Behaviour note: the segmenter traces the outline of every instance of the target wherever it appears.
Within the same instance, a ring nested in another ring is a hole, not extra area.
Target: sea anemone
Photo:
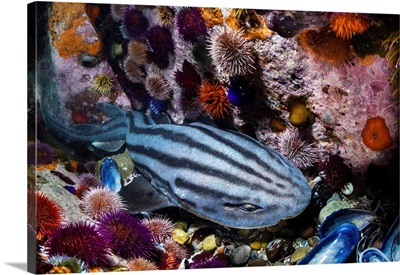
[[[144,80],[144,72],[140,66],[132,56],[128,56],[124,61],[123,64],[123,68],[126,76],[131,82],[136,83],[142,83]]]
[[[204,109],[208,113],[215,119],[222,119],[229,115],[230,106],[227,95],[223,86],[216,82],[211,83],[206,80],[202,83],[204,84],[198,88],[198,100],[200,104]]]
[[[332,13],[330,16],[330,21],[331,29],[335,32],[336,36],[347,40],[351,39],[353,35],[365,32],[369,27],[371,21],[368,15],[357,13],[344,13],[338,12],[340,13]]]
[[[298,127],[302,127],[307,126],[313,123],[314,121],[314,114],[307,108],[306,101],[303,97],[301,97],[290,95],[287,100],[288,104],[288,108],[290,113],[289,117],[289,121],[293,126]]]
[[[214,28],[210,35],[208,48],[209,50],[213,65],[219,70],[231,76],[239,76],[248,74],[255,70],[255,59],[252,46],[249,40],[244,36],[242,31],[237,31],[227,28],[218,26]]]
[[[305,169],[312,166],[318,159],[318,150],[315,144],[307,141],[307,139],[302,138],[298,132],[292,129],[288,129],[279,135],[278,138],[277,150],[286,157],[296,166],[300,169]]]
[[[327,161],[319,163],[319,168],[321,177],[325,180],[325,182],[331,186],[331,187],[337,191],[340,191],[345,185],[353,181],[352,171],[344,162],[340,156],[336,154],[337,155],[330,155]]]
[[[109,75],[105,74],[99,74],[94,77],[93,82],[94,88],[96,92],[103,94],[107,94],[111,92],[113,90],[114,86],[113,80]]]
[[[78,178],[76,184],[76,196],[80,199],[82,199],[84,193],[87,191],[91,188],[96,188],[101,187],[103,186],[101,180],[91,173],[83,173],[78,176]]]
[[[123,20],[123,27],[122,29],[124,34],[130,38],[136,39],[139,38],[144,37],[146,33],[149,26],[149,23],[147,18],[146,18],[141,10],[135,7],[129,7],[125,12]]]
[[[147,258],[151,256],[154,247],[150,230],[143,224],[139,218],[133,217],[130,213],[123,211],[119,212],[112,212],[108,213],[101,218],[99,228],[102,235],[107,237],[108,240],[113,253],[125,259],[129,259],[141,257]]]
[[[255,90],[247,80],[243,77],[238,77],[231,80],[231,86],[229,87],[228,94],[228,99],[231,104],[238,107],[243,106],[254,101],[256,95],[256,91]]]
[[[99,233],[99,229],[95,225],[85,222],[80,221],[80,222],[66,224],[50,235],[49,240],[45,243],[46,251],[52,256],[63,254],[72,257],[76,256],[90,267],[106,267],[109,263],[110,250],[108,244],[108,239],[103,235]]]
[[[136,271],[155,270],[159,270],[159,269],[155,263],[147,259],[139,257],[140,258],[134,258],[128,261],[126,265],[130,271]]]
[[[303,49],[308,52],[312,55],[317,59],[330,63],[337,65],[338,64],[345,63],[351,60],[353,56],[350,42],[337,37],[328,25],[318,30],[314,30],[310,29],[304,31],[297,35],[298,40]]]
[[[196,7],[187,7],[180,9],[176,17],[176,23],[179,33],[185,41],[195,44],[204,41],[207,35],[207,29],[204,18],[202,16],[200,10]]]
[[[149,73],[146,78],[145,81],[145,87],[151,97],[152,97],[159,100],[167,100],[171,98],[172,94],[172,90],[168,82],[161,74],[157,73]]]
[[[111,4],[110,8],[110,12],[112,17],[115,21],[121,21],[124,19],[126,11],[129,9],[130,9],[130,5],[115,4]]]
[[[158,215],[155,216],[150,218],[145,219],[142,221],[143,223],[150,231],[154,241],[160,243],[162,243],[169,238],[174,228],[174,223],[173,225],[172,221],[165,217]]]
[[[49,273],[50,274],[54,274],[79,273],[87,273],[89,272],[88,267],[85,263],[76,257],[74,255],[74,257],[63,255],[55,255],[46,259],[46,263],[50,264],[54,267],[53,268]]]
[[[173,54],[175,48],[171,32],[168,28],[157,25],[150,28],[147,33],[147,40],[154,54],[159,55],[168,56],[168,54]]]
[[[49,198],[41,192],[29,190],[28,193],[28,224],[36,233],[36,238],[39,240],[43,240],[47,236],[54,232],[61,225],[62,221],[62,212],[60,206],[54,201]]]
[[[187,90],[189,89],[194,90],[200,85],[201,85],[201,78],[200,76],[193,65],[185,59],[183,62],[182,66],[182,70],[178,70],[174,72],[175,80],[180,87]]]
[[[364,128],[361,134],[364,144],[369,148],[374,151],[382,151],[386,149],[391,147],[393,143],[393,140],[390,134],[389,129],[386,124],[385,119],[379,116],[373,117],[368,119]]]
[[[92,188],[87,191],[83,194],[82,201],[81,206],[82,204],[82,211],[89,216],[95,219],[99,219],[103,215],[107,213],[120,211],[126,208],[120,195],[108,189],[101,187],[96,188]]]
[[[136,40],[130,40],[128,44],[127,51],[128,49],[128,54],[137,64],[142,65],[146,64],[148,60],[147,54],[148,52],[148,47],[146,44]]]
[[[168,6],[157,6],[157,12],[161,26],[169,26],[173,24],[175,16],[175,11],[172,7]]]
[[[28,143],[28,147],[27,151],[28,157],[28,165],[41,165],[48,164],[52,163],[55,159],[56,155],[55,152],[51,146],[46,143],[38,141],[36,142],[32,142]]]

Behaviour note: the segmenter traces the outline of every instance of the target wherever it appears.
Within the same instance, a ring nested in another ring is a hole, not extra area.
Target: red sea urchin
[[[111,212],[115,212],[120,211],[125,209],[125,205],[123,204],[122,199],[120,195],[108,189],[101,187],[93,188],[87,191],[83,194],[82,201],[82,209],[84,213],[91,217],[95,219],[99,219],[103,215]]]
[[[150,230],[144,225],[139,218],[133,217],[130,213],[123,211],[117,212],[108,213],[101,218],[99,227],[102,235],[107,237],[108,240],[113,253],[125,259],[129,259],[141,257],[147,258],[152,255],[152,251],[154,248],[153,242]]]
[[[281,133],[278,137],[278,146],[277,150],[291,161],[296,166],[300,169],[305,169],[312,166],[318,159],[318,150],[314,143],[310,143],[305,139],[303,139],[297,131],[288,128],[285,132]]]
[[[37,233],[36,238],[41,241],[46,236],[54,232],[58,228],[62,221],[62,214],[60,206],[55,202],[47,197],[47,196],[40,192],[29,190],[28,193],[28,225]]]
[[[159,270],[159,269],[156,264],[147,259],[143,258],[135,258],[133,259],[128,261],[126,265],[130,271],[136,271],[155,270]]]
[[[218,83],[211,83],[206,80],[203,85],[198,88],[198,99],[199,103],[203,106],[204,110],[208,113],[215,119],[222,119],[226,117],[229,113],[230,103],[229,105],[228,97],[223,86]]]
[[[45,246],[50,256],[59,255],[63,254],[72,257],[76,256],[90,267],[106,267],[109,263],[108,257],[111,256],[108,244],[109,243],[105,236],[99,233],[99,229],[94,225],[87,222],[77,222],[65,225],[61,227],[51,235]]]
[[[210,35],[208,48],[210,52],[211,59],[214,66],[230,76],[240,76],[248,74],[255,70],[255,58],[253,52],[253,48],[251,45],[249,40],[244,36],[242,31],[235,31],[231,29],[223,27],[215,27]]]
[[[342,158],[338,155],[330,155],[327,161],[319,163],[319,169],[321,173],[321,177],[326,181],[326,183],[337,191],[341,190],[346,184],[350,183],[353,179],[352,175],[352,171],[344,162]]]

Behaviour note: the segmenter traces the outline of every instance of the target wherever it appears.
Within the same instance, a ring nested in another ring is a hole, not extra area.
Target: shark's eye
[[[249,203],[237,204],[225,203],[224,205],[229,208],[238,208],[243,211],[247,212],[251,212],[255,211],[259,209],[263,209],[260,206]]]

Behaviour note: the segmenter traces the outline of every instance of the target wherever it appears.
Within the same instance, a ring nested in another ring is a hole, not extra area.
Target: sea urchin
[[[305,169],[312,166],[318,159],[318,152],[317,148],[314,143],[310,143],[305,139],[302,138],[298,132],[288,128],[285,132],[281,133],[278,137],[278,151],[289,159],[296,166],[300,169]]]
[[[124,204],[123,205],[122,199],[120,195],[108,189],[100,187],[90,189],[83,194],[82,201],[82,209],[84,213],[95,219],[99,219],[103,215],[107,213],[120,211],[126,208]]]
[[[53,256],[63,254],[72,257],[76,256],[90,267],[106,267],[109,263],[108,255],[110,257],[110,251],[108,245],[108,240],[103,235],[99,234],[99,230],[95,225],[85,222],[78,222],[65,225],[61,227],[51,235],[45,246],[50,256]]]
[[[255,59],[250,41],[244,36],[242,31],[235,31],[228,28],[220,27],[215,27],[210,35],[208,48],[210,52],[211,59],[214,66],[230,76],[239,76],[248,74],[255,70]]]
[[[129,212],[122,211],[120,212],[111,212],[104,215],[100,221],[100,230],[101,234],[109,239],[110,247],[115,254],[125,259],[130,259],[140,257],[146,258],[150,256],[154,247],[150,230],[144,225],[142,223],[140,219],[132,216]]]
[[[169,219],[158,215],[153,217],[146,219],[143,220],[143,224],[149,229],[152,235],[154,241],[161,243],[168,239],[173,231],[174,225]]]
[[[333,13],[330,18],[331,29],[335,32],[336,36],[347,40],[351,39],[354,34],[362,33],[368,29],[370,24],[370,20],[367,15],[362,14],[358,13]]]

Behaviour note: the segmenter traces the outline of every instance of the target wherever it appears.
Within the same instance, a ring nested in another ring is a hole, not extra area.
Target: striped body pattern
[[[129,188],[123,187],[119,193],[130,200],[130,212],[138,213],[170,206],[180,207],[200,217],[228,227],[237,228],[260,228],[274,225],[281,220],[296,216],[304,210],[310,201],[311,190],[301,171],[282,155],[252,138],[238,132],[222,130],[212,126],[199,123],[180,125],[165,123],[158,124],[151,118],[137,111],[128,112],[106,103],[98,103],[98,107],[110,120],[102,124],[82,124],[75,127],[68,126],[49,114],[46,110],[42,111],[47,126],[54,133],[67,141],[91,142],[92,146],[112,152],[118,149],[124,142],[127,147],[135,166],[145,177],[140,184],[131,183]],[[148,202],[154,199],[154,204]]]
[[[311,194],[310,188],[299,169],[280,154],[246,135],[237,132],[221,130],[212,126],[196,123],[185,125],[157,124],[150,118],[134,110],[131,114],[126,141],[131,157],[138,168],[151,182],[154,188],[163,194],[176,205],[192,213],[201,217],[229,227],[238,228],[256,228],[274,225],[284,218],[294,217],[302,212],[309,202]]]

